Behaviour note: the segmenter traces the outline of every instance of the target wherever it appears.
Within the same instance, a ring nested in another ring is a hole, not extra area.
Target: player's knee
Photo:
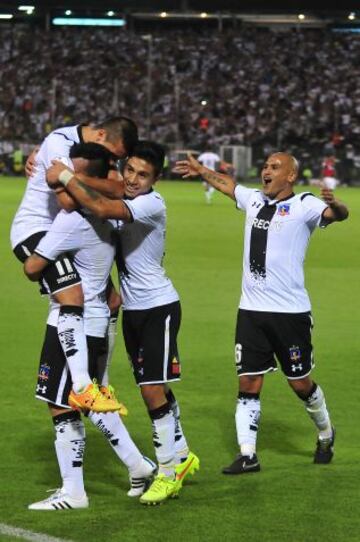
[[[239,378],[239,391],[245,393],[253,393],[257,394],[261,391],[263,380],[263,375],[241,375]]]
[[[141,393],[144,401],[148,409],[149,410],[153,410],[158,408],[167,402],[165,391],[165,386],[161,384],[151,385],[145,385],[141,386]]]
[[[312,390],[314,386],[314,381],[313,383],[312,379],[307,376],[303,378],[294,380],[288,379],[288,383],[295,393],[302,399],[304,399],[308,397]]]
[[[38,270],[31,257],[25,261],[23,269],[25,274],[30,281],[35,281],[39,280],[41,274]]]

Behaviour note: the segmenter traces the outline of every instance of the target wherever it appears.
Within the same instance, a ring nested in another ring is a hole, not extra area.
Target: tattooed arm
[[[183,178],[202,176],[200,177],[216,189],[233,199],[235,199],[234,192],[236,185],[235,180],[230,176],[226,174],[216,172],[207,168],[198,162],[190,153],[187,160],[177,162],[176,164],[175,171],[181,174]]]
[[[132,218],[131,214],[127,206],[120,200],[109,199],[87,185],[78,178],[74,172],[70,170],[62,163],[57,161],[53,161],[53,165],[47,171],[47,181],[50,187],[55,188],[61,185],[65,186],[67,191],[81,206],[90,210],[93,215],[103,219],[109,218],[120,219],[124,221],[131,222]]]

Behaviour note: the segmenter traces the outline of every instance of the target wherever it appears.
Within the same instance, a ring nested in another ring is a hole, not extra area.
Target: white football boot
[[[75,499],[71,497],[62,488],[57,490],[46,499],[33,503],[28,506],[28,509],[33,510],[45,511],[64,510],[87,508],[89,507],[89,502],[86,494],[79,499]]]
[[[155,463],[147,457],[143,456],[142,461],[139,467],[129,472],[130,489],[126,494],[131,497],[136,497],[140,496],[145,492],[152,482],[153,478],[157,471],[157,467]]]

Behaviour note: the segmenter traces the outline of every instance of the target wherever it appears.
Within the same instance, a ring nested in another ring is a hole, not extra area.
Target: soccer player
[[[345,220],[349,214],[346,206],[335,198],[331,190],[324,188],[321,193],[323,201],[308,192],[297,194],[293,192],[299,169],[297,159],[283,151],[271,155],[264,164],[261,175],[263,186],[261,190],[247,188],[236,183],[230,176],[214,172],[203,166],[190,155],[186,161],[177,162],[176,171],[186,177],[199,175],[221,192],[235,201],[237,208],[246,211],[242,289],[242,293],[237,319],[235,353],[236,367],[239,378],[239,391],[235,415],[237,436],[240,454],[231,465],[223,469],[223,474],[240,474],[259,471],[260,465],[256,453],[256,443],[260,414],[260,394],[265,374],[276,370],[275,355],[290,386],[300,399],[319,432],[313,462],[325,464],[332,460],[335,434],[326,405],[323,390],[309,376],[314,365],[311,338],[312,322],[310,300],[304,286],[303,262],[310,235],[317,226],[324,227],[333,222]]]
[[[62,253],[70,251],[74,254],[74,263],[81,278],[84,297],[84,320],[89,356],[89,373],[91,378],[96,378],[101,385],[99,393],[114,398],[114,391],[107,383],[107,339],[106,334],[109,321],[109,312],[106,293],[109,274],[114,260],[113,229],[111,224],[84,213],[80,209],[73,212],[60,211],[46,234],[40,241],[33,254],[25,262],[25,272],[31,280],[36,280],[51,262],[56,261]],[[55,447],[62,480],[62,487],[45,500],[31,504],[29,508],[33,510],[55,510],[88,507],[88,500],[84,487],[82,462],[85,448],[85,428],[78,411],[69,410],[68,404],[71,382],[67,364],[58,338],[57,327],[59,305],[52,300],[41,357],[35,397],[48,403],[55,430]],[[109,442],[117,456],[128,467],[131,486],[128,496],[140,496],[147,484],[157,468],[151,460],[144,458],[132,440],[117,412],[95,413],[90,402],[87,414],[89,419],[101,432]],[[95,144],[74,144],[70,151],[73,166],[77,172],[106,178],[109,166],[106,148]],[[121,412],[126,415],[126,409],[122,406]]]
[[[180,327],[181,311],[178,295],[171,281],[166,275],[162,264],[166,226],[166,208],[163,198],[152,188],[161,173],[164,157],[164,149],[155,143],[143,141],[136,145],[126,163],[123,174],[125,195],[123,200],[110,200],[83,183],[76,175],[60,162],[56,162],[48,171],[47,177],[50,185],[57,186],[59,180],[65,187],[67,191],[84,207],[100,218],[112,218],[117,220],[121,246],[117,259],[123,303],[123,329],[125,344],[133,369],[134,375],[148,410],[152,422],[154,447],[159,466],[159,473],[150,487],[139,500],[144,504],[158,504],[170,497],[177,495],[186,476],[199,469],[199,459],[190,451],[181,426],[179,405],[168,383],[180,380],[180,363],[177,345],[177,335]]]
[[[198,161],[203,165],[209,169],[214,171],[220,166],[221,160],[220,156],[213,152],[209,151],[205,151],[198,156]],[[215,189],[211,184],[204,180],[203,185],[205,189],[205,198],[207,203],[210,204],[212,200]]]
[[[52,159],[59,157],[64,161],[69,160],[69,152],[74,143],[91,142],[103,145],[115,159],[119,157],[124,158],[132,148],[137,139],[137,127],[128,117],[115,117],[94,126],[80,125],[56,129],[44,140],[36,157],[36,169],[28,182],[23,199],[15,216],[11,230],[11,243],[15,254],[22,263],[33,251],[52,223],[59,210],[56,194],[46,185],[46,170],[51,164]],[[72,396],[77,405],[86,403],[91,395],[94,399],[93,410],[114,410],[116,405],[109,399],[99,395],[98,390],[91,380],[87,370],[88,363],[86,342],[83,319],[83,295],[80,278],[69,254],[62,254],[52,265],[47,267],[41,278],[42,292],[53,295],[60,304],[59,320],[57,327],[60,341],[68,363],[73,383]],[[91,178],[87,181],[96,188],[100,188],[107,195],[113,197],[122,192],[122,186],[117,182],[109,180],[103,181]],[[58,194],[63,206],[67,206],[66,193]],[[71,339],[71,347],[66,339],[71,335]]]

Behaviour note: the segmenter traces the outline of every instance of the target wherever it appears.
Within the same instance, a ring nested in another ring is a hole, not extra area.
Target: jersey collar
[[[286,201],[294,197],[295,195],[295,193],[293,191],[290,195],[284,198],[276,200],[271,200],[265,196],[263,196],[266,204],[270,206],[273,205],[277,205],[278,203]]]

